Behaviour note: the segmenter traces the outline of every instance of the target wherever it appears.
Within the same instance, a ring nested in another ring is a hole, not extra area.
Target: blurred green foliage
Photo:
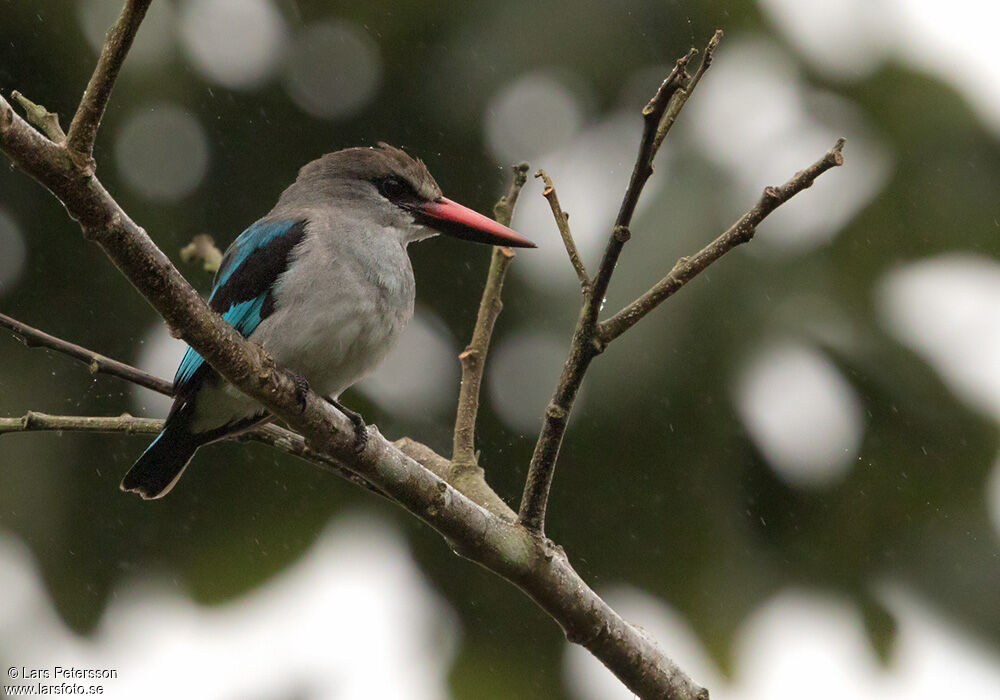
[[[572,423],[555,483],[548,530],[597,588],[624,581],[662,598],[684,614],[725,669],[733,630],[766,598],[790,582],[840,592],[857,600],[882,655],[891,649],[894,622],[873,596],[873,585],[887,577],[905,581],[994,645],[1000,647],[999,546],[985,509],[983,486],[997,453],[997,426],[959,401],[925,363],[886,334],[873,317],[872,291],[879,277],[898,263],[958,248],[997,256],[997,194],[1000,190],[1000,149],[951,88],[891,62],[870,76],[839,84],[805,69],[809,82],[852,102],[885,140],[896,164],[884,191],[829,244],[801,256],[768,257],[737,251],[608,351],[588,376],[589,397]],[[96,153],[104,184],[173,259],[195,233],[210,232],[223,244],[267,209],[301,164],[328,150],[386,139],[422,156],[450,196],[486,212],[501,190],[504,176],[486,152],[480,121],[488,98],[511,78],[538,66],[573,72],[589,81],[596,115],[617,106],[623,76],[649,65],[665,65],[720,26],[731,36],[774,33],[750,2],[531,3],[367,2],[331,9],[327,3],[284,0],[278,4],[292,26],[339,13],[365,26],[377,38],[384,62],[383,86],[375,102],[354,119],[332,124],[303,115],[274,82],[243,93],[209,86],[178,57],[139,72],[127,66],[113,97]],[[171,498],[151,504],[121,495],[116,483],[146,442],[143,437],[35,434],[4,437],[0,487],[0,524],[32,546],[59,614],[81,634],[93,630],[117,581],[138,570],[160,570],[205,604],[229,599],[265,582],[304,552],[329,516],[358,501],[381,511],[407,532],[420,564],[461,616],[464,637],[452,678],[455,698],[561,697],[559,629],[514,588],[454,556],[432,531],[384,502],[310,467],[257,446],[229,443],[203,452]],[[825,349],[862,400],[868,423],[859,459],[843,481],[803,494],[777,478],[748,438],[729,401],[734,366],[767,332],[808,333],[774,314],[783,299],[814,297],[841,311],[855,343],[828,343]],[[0,202],[21,224],[30,249],[27,268],[16,287],[0,295],[3,312],[112,356],[134,362],[141,339],[158,318],[97,249],[85,243],[58,203],[25,176],[7,167],[0,171]],[[130,109],[152,99],[172,99],[196,114],[208,131],[212,150],[208,178],[194,194],[173,205],[146,202],[124,186],[112,162],[112,136]],[[20,91],[67,118],[83,89],[95,56],[63,3],[4,0],[0,2],[0,89]],[[0,333],[0,414],[17,415],[29,409],[58,413],[113,414],[129,409],[127,386],[43,351],[28,351]],[[412,249],[421,303],[438,313],[455,339],[468,337],[489,251],[437,240]],[[508,431],[486,405],[481,414],[479,442],[491,482],[512,503],[518,498],[533,441]],[[508,287],[497,339],[525,324],[569,325],[578,302],[569,294],[534,297],[516,273]],[[669,191],[640,217],[619,276],[657,246],[675,257],[721,230],[722,219],[678,242],[649,234],[669,227]],[[348,399],[391,436],[409,433],[445,453],[449,445],[448,419],[415,425],[356,395]],[[720,176],[690,152],[676,156],[704,194]],[[211,280],[194,266],[181,268],[202,291]],[[640,392],[621,379],[638,365],[645,380]],[[613,287],[609,308],[627,300],[621,281]]]

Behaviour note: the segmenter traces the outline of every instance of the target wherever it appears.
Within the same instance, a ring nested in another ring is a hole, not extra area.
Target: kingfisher
[[[441,234],[475,242],[512,247],[535,247],[532,242],[504,225],[446,198],[423,162],[386,143],[370,148],[350,148],[327,154],[301,167],[295,182],[285,189],[270,212],[247,228],[227,249],[213,281],[209,306],[245,337],[266,349],[279,365],[291,370],[303,398],[310,387],[350,418],[355,427],[355,448],[364,450],[366,431],[362,417],[339,402],[341,393],[373,370],[387,355],[414,313],[415,285],[407,244]],[[165,496],[175,485],[197,450],[202,446],[244,432],[273,419],[267,409],[225,381],[193,348],[188,347],[174,378],[174,400],[162,430],[125,475],[120,488],[151,500]]]

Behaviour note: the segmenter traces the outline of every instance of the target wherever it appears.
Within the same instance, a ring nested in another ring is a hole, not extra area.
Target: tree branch
[[[675,93],[686,87],[689,95],[693,87],[686,72],[687,65],[697,52],[692,49],[677,61],[674,68],[642,111],[644,127],[636,160],[621,206],[596,275],[584,293],[584,298],[572,339],[568,356],[552,398],[546,407],[542,427],[531,460],[519,511],[519,522],[533,532],[544,535],[544,520],[556,463],[571,411],[586,372],[592,360],[603,351],[597,327],[598,317],[613,273],[622,249],[631,236],[629,228],[635,208],[646,182],[653,171],[652,161],[662,141],[656,138]],[[720,36],[717,32],[709,43],[705,57],[696,74],[700,78],[708,66]],[[678,103],[672,115],[673,121],[683,106],[683,101]],[[670,126],[663,129],[664,136]]]
[[[108,32],[96,67],[70,125],[66,141],[69,153],[83,158],[79,162],[92,166],[91,162],[96,135],[117,76],[150,4],[152,0],[127,0],[116,23]]]
[[[470,343],[459,356],[462,369],[462,374],[453,441],[452,466],[455,473],[475,467],[477,463],[474,444],[476,423],[482,378],[487,354],[496,320],[502,309],[501,295],[503,282],[508,268],[516,254],[509,247],[493,247],[490,265]],[[500,199],[494,208],[495,220],[509,226],[513,213],[513,209],[520,192],[526,182],[527,164],[522,163],[513,167],[513,177],[507,193]]]
[[[570,229],[568,220],[569,216],[561,207],[553,182],[544,170],[539,169],[534,176],[543,180],[545,187],[542,194],[548,201],[571,263],[579,279],[582,291],[585,295],[589,294],[591,283],[584,264],[581,259]]]
[[[171,382],[139,370],[131,366],[51,335],[0,313],[0,327],[6,328],[18,337],[26,347],[45,347],[67,355],[86,364],[92,374],[102,373],[119,377],[138,385],[169,396],[173,395],[173,387]]]
[[[831,168],[842,165],[845,139],[841,138],[822,158],[804,170],[797,173],[780,187],[766,187],[760,200],[725,232],[695,255],[679,259],[670,272],[648,291],[610,318],[599,324],[599,332],[602,343],[607,344],[617,338],[711,264],[737,246],[750,241],[753,237],[757,227],[772,211],[812,184],[817,177]]]

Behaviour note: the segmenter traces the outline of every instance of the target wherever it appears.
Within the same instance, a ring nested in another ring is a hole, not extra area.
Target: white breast
[[[414,280],[408,256],[402,244],[387,237],[355,237],[339,235],[332,246],[328,236],[318,235],[307,228],[307,236],[299,248],[294,264],[278,281],[275,312],[263,321],[251,336],[273,355],[278,363],[302,374],[316,391],[326,396],[336,396],[376,368],[394,345],[413,314]]]

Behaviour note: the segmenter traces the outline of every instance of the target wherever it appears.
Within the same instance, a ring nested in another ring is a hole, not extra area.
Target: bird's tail
[[[144,499],[157,499],[167,494],[174,486],[197,450],[203,443],[184,428],[168,425],[147,448],[123,478],[120,487],[123,491],[137,493]]]

